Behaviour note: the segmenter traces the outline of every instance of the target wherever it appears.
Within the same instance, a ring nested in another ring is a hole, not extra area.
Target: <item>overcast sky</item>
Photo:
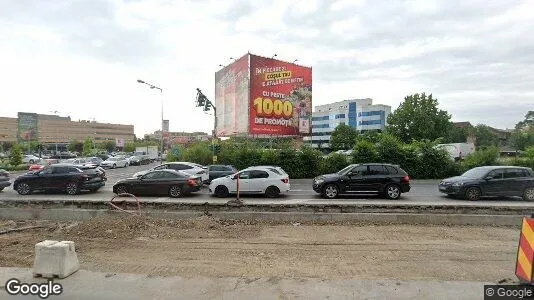
[[[194,106],[196,87],[200,88],[214,101],[214,74],[220,64],[229,64],[231,57],[239,57],[248,52],[263,56],[277,55],[281,59],[313,67],[313,106],[346,99],[370,97],[377,103],[391,105],[394,110],[407,94],[419,92],[433,93],[442,108],[452,114],[454,121],[468,121],[501,128],[512,127],[530,110],[534,110],[534,17],[534,2],[505,0],[489,1],[422,0],[414,1],[302,0],[241,1],[219,0],[0,0],[0,116],[16,117],[18,111],[45,113],[57,111],[74,119],[95,119],[102,122],[134,124],[137,136],[160,129],[161,98],[165,108],[165,119],[170,119],[170,131],[211,131],[213,118]],[[163,95],[136,82],[139,78],[163,87]]]

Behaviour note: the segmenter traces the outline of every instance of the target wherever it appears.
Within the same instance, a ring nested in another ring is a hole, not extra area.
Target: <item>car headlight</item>
[[[459,187],[459,186],[463,186],[464,184],[464,182],[456,182],[452,184],[452,186]]]
[[[320,184],[324,182],[324,179],[315,179],[315,183],[318,184]]]

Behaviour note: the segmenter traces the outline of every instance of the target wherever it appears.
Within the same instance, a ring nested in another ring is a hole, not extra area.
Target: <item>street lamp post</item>
[[[160,143],[161,151],[161,155],[163,155],[164,149],[164,135],[163,137],[164,132],[164,128],[163,103],[163,97],[161,97],[161,134],[160,139],[161,145]],[[163,92],[161,88],[152,84],[151,84],[140,79],[138,79],[137,82],[143,84],[144,84],[150,87],[150,89],[157,89],[160,91],[160,95],[163,96],[162,94]]]

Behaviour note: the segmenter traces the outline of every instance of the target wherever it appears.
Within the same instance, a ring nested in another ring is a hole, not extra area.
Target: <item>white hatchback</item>
[[[289,177],[287,173],[278,167],[264,166],[260,167],[249,167],[233,175],[230,175],[212,180],[209,186],[210,195],[211,194],[217,197],[226,197],[230,194],[235,194],[239,184],[239,193],[248,194],[265,194],[266,197],[273,198],[277,197],[281,194],[285,194],[290,191]]]

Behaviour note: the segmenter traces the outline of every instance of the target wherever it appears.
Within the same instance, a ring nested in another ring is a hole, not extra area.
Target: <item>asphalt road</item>
[[[452,199],[440,193],[437,189],[438,180],[413,180],[411,191],[402,195],[401,199],[393,201],[381,198],[375,195],[343,196],[335,200],[327,200],[320,197],[312,190],[311,179],[290,179],[291,189],[289,195],[274,199],[268,199],[257,195],[240,197],[246,202],[282,204],[306,203],[313,204],[329,203],[328,204],[339,203],[348,204],[352,203],[363,204],[406,204],[453,205],[472,205],[495,206],[530,206],[534,207],[534,203],[523,201],[519,198],[493,199],[486,199],[476,202],[456,199]],[[132,176],[135,172],[148,169],[159,164],[155,163],[150,165],[136,166],[131,166],[124,168],[110,169],[106,171],[108,180],[105,186],[95,193],[85,193],[75,196],[70,196],[63,194],[34,194],[27,196],[20,195],[9,186],[0,193],[0,200],[70,200],[74,197],[81,199],[100,201],[112,199],[115,195],[112,191],[113,184],[119,180]],[[183,202],[225,202],[233,198],[221,199],[209,196],[209,191],[205,188],[192,195],[179,199]],[[169,201],[166,197],[143,197],[139,199],[148,198],[154,200]],[[20,171],[11,173],[12,182],[18,176],[25,172]]]

